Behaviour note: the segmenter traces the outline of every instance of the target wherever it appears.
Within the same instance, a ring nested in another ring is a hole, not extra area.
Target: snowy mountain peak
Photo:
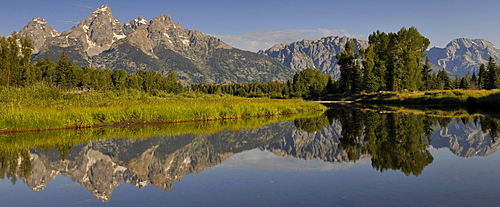
[[[109,7],[106,3],[105,5],[103,5],[94,11],[93,14],[102,13],[109,11]]]
[[[21,37],[26,36],[30,38],[33,42],[35,49],[34,48],[34,53],[38,53],[38,48],[40,48],[45,42],[47,38],[55,37],[60,36],[60,33],[54,29],[50,27],[45,19],[39,17],[35,17],[25,26],[20,30],[19,35]]]

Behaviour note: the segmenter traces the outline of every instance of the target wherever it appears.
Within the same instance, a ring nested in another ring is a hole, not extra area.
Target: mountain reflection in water
[[[337,107],[316,118],[273,123],[258,127],[235,130],[224,130],[210,134],[185,134],[174,136],[163,135],[143,138],[93,139],[77,144],[32,145],[18,144],[23,138],[23,134],[17,135],[16,139],[10,139],[6,136],[0,138],[3,143],[0,148],[0,172],[3,178],[15,183],[20,179],[34,191],[41,191],[55,178],[60,175],[67,177],[83,186],[97,198],[105,202],[109,201],[116,186],[127,183],[141,189],[149,185],[166,190],[172,190],[175,181],[179,181],[186,175],[196,173],[217,165],[226,159],[231,160],[226,166],[236,163],[250,166],[259,164],[243,157],[228,158],[238,153],[251,150],[267,151],[267,160],[272,153],[285,158],[292,157],[304,160],[317,160],[316,167],[311,169],[326,170],[341,169],[360,162],[370,162],[373,168],[382,172],[389,170],[399,171],[408,176],[420,176],[426,167],[435,160],[428,147],[447,148],[456,155],[461,157],[486,156],[495,153],[500,147],[497,137],[500,121],[480,115],[455,118],[423,115],[414,113],[387,113],[375,110],[368,110],[345,107]],[[62,137],[77,136],[81,131],[62,131],[53,135]],[[265,170],[273,170],[273,166],[282,170],[293,170],[287,165],[266,166]],[[294,170],[309,170],[300,164],[295,166]],[[25,136],[36,136],[37,133],[25,133]],[[96,129],[95,134],[102,133]]]

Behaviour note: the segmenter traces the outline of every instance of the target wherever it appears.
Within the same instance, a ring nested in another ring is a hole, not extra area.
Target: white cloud
[[[286,158],[278,156],[271,152],[267,151],[262,151],[258,149],[251,150],[236,154],[223,161],[223,162],[215,167],[232,168],[246,168],[264,171],[321,171],[342,170],[346,170],[355,164],[366,164],[370,163],[370,158],[364,158],[359,160],[355,163],[351,162],[347,163],[336,163],[326,162],[322,160],[314,160],[316,159],[307,160],[291,157]]]
[[[80,22],[75,21],[71,21],[61,20],[57,20],[57,22],[61,22],[65,24],[77,24]]]
[[[72,4],[79,7],[82,7],[88,9],[95,9],[95,7],[85,5],[79,4]]]
[[[304,40],[315,40],[319,39],[323,37],[332,36],[344,36],[361,39],[366,39],[366,36],[362,35],[354,35],[350,34],[344,29],[297,29],[295,30],[260,30],[241,34],[233,35],[213,35],[228,44],[236,48],[256,52],[261,49],[264,50],[269,48],[276,44],[279,44],[285,42],[291,43],[292,42]]]

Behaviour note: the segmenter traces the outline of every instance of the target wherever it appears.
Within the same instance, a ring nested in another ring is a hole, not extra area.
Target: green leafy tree
[[[119,69],[114,71],[111,78],[115,89],[118,90],[122,90],[126,87],[127,77],[127,73],[126,71],[122,69]]]
[[[345,49],[341,53],[336,55],[338,61],[337,63],[340,67],[340,77],[338,81],[339,83],[340,90],[347,93],[355,93],[359,92],[360,88],[358,84],[361,82],[361,75],[360,68],[357,61],[358,54],[354,53],[355,45],[353,41],[346,42]]]
[[[383,78],[376,74],[375,66],[375,58],[376,58],[373,46],[370,46],[366,49],[362,49],[360,52],[363,59],[362,63],[363,67],[363,79],[362,83],[363,87],[362,87],[364,91],[368,92],[368,93],[380,90],[381,86],[381,79]]]
[[[301,71],[296,72],[293,79],[293,83],[292,83],[296,96],[311,99],[316,99],[320,96],[326,92],[326,87],[328,83],[330,76],[328,75],[322,74],[320,70],[308,68]]]

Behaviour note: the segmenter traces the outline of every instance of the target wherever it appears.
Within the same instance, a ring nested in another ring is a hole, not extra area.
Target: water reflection
[[[127,129],[96,129],[80,131],[59,131],[17,134],[2,137],[0,151],[0,175],[14,183],[19,179],[35,191],[43,190],[51,180],[60,175],[67,177],[83,186],[97,198],[105,202],[110,200],[115,187],[127,182],[140,189],[150,185],[163,190],[171,190],[175,181],[179,181],[187,174],[198,173],[207,168],[217,165],[237,153],[254,149],[258,149],[284,157],[292,157],[308,160],[318,160],[330,163],[352,163],[369,159],[373,168],[380,171],[393,170],[400,171],[408,176],[422,174],[425,168],[435,160],[428,148],[449,148],[455,155],[465,157],[490,155],[500,148],[497,138],[500,121],[481,115],[465,115],[455,118],[434,112],[426,112],[428,115],[413,111],[409,113],[398,112],[394,113],[378,109],[363,109],[348,107],[336,107],[325,114],[312,118],[266,124],[280,120],[255,121],[267,125],[259,126],[244,124],[242,128],[233,128],[226,123],[223,128],[232,128],[229,130],[216,130],[211,133],[189,133],[194,130],[207,131],[214,128],[210,123],[188,123],[189,127],[181,125],[171,125],[164,128],[146,127]],[[320,165],[324,169],[336,169],[335,167]],[[233,124],[242,125],[235,120]],[[112,137],[129,137],[117,139]]]

